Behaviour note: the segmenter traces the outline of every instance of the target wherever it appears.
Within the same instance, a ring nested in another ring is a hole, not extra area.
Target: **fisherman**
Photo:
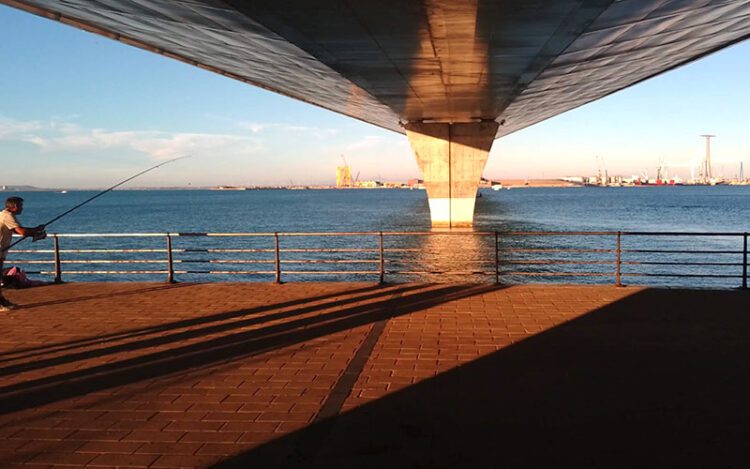
[[[33,237],[35,240],[42,239],[46,236],[44,224],[33,228],[22,227],[15,216],[22,214],[24,200],[20,197],[14,197],[7,198],[5,205],[5,209],[0,214],[0,273],[2,273],[3,263],[11,243],[13,232],[25,237]],[[2,291],[0,288],[0,312],[7,312],[17,307],[2,295]]]

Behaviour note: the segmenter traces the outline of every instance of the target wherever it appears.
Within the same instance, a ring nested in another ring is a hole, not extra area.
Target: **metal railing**
[[[54,282],[62,282],[64,277],[95,276],[99,278],[162,275],[170,282],[197,276],[227,279],[248,276],[255,280],[292,281],[313,277],[342,280],[402,281],[416,278],[428,281],[482,279],[504,284],[565,278],[592,283],[613,283],[620,287],[626,279],[645,279],[646,284],[664,284],[653,279],[691,279],[689,284],[728,286],[714,281],[739,280],[741,289],[747,288],[748,270],[748,233],[728,232],[528,232],[435,231],[430,232],[208,233],[147,233],[51,234],[52,248],[13,249],[6,263],[41,267],[37,270],[26,268],[27,273],[54,276]]]

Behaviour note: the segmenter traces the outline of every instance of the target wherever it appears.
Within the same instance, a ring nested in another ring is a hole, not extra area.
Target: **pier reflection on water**
[[[417,236],[408,241],[410,249],[389,260],[387,270],[406,280],[429,282],[464,283],[494,281],[496,260],[493,235],[476,231],[469,228],[457,230],[435,228],[428,234]],[[403,239],[397,241],[403,244]]]

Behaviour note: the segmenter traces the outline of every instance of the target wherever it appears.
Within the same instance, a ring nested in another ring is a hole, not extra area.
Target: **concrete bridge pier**
[[[498,123],[493,121],[473,123],[409,123],[405,125],[405,130],[415,154],[424,182],[428,197],[433,227],[472,227],[477,190],[491,147],[498,129]]]

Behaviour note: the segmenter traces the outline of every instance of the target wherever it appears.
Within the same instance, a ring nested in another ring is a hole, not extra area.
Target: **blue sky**
[[[104,187],[167,158],[189,153],[194,157],[154,171],[132,184],[138,186],[309,184],[332,183],[342,154],[361,179],[403,180],[418,176],[418,169],[405,136],[91,34],[0,5],[0,184],[79,188]],[[712,145],[715,172],[733,178],[742,159],[750,174],[750,138],[748,108],[750,104],[750,41],[745,42],[679,69],[495,141],[484,175],[491,178],[543,178],[595,174],[599,156],[611,174],[648,174],[654,178],[659,159],[673,165],[674,171],[688,176],[687,165],[703,157],[705,148],[701,133],[718,134]]]

